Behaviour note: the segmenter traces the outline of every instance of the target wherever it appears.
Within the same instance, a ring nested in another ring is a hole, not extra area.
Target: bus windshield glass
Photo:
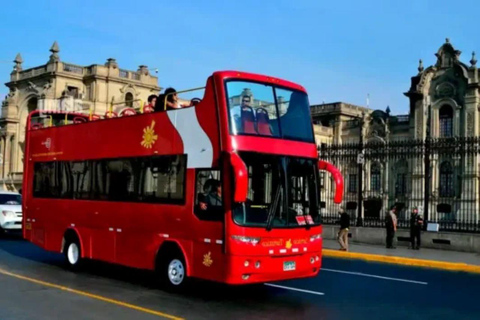
[[[230,132],[235,135],[248,135],[272,137],[308,142],[314,142],[314,138],[311,120],[310,108],[307,94],[300,91],[282,88],[268,84],[231,80],[227,80],[226,86],[228,101]]]
[[[246,203],[236,204],[234,210],[234,221],[238,224],[247,226],[270,227],[297,227],[312,224],[316,225],[320,224],[318,190],[318,175],[314,159],[308,159],[243,152],[240,155],[245,163],[248,171],[248,194]]]

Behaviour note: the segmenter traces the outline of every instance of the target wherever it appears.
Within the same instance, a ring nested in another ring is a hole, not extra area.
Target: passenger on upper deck
[[[153,108],[155,108],[156,103],[157,99],[157,96],[153,94],[148,97],[148,105],[146,106]]]
[[[164,111],[165,109],[165,98],[166,100],[166,110],[170,110],[179,109],[184,107],[188,107],[192,106],[192,105],[191,101],[189,101],[178,98],[177,94],[175,89],[170,87],[166,89],[164,93],[160,95],[155,106],[155,111]]]

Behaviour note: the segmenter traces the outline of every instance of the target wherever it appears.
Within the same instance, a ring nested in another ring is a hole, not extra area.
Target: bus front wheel
[[[78,270],[80,266],[82,261],[81,254],[81,248],[78,240],[77,237],[71,236],[67,236],[65,240],[64,253],[68,267],[73,270]]]
[[[157,270],[158,276],[162,286],[171,291],[178,291],[182,290],[186,287],[188,280],[185,260],[182,253],[178,252],[178,250],[168,250],[165,255],[161,254],[159,258],[159,263],[157,266]]]

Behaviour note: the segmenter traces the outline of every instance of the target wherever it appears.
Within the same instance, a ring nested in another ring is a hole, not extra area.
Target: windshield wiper
[[[274,200],[269,209],[267,220],[266,230],[269,231],[272,229],[272,225],[274,220],[275,213],[280,202],[279,200],[281,192],[281,186],[280,183],[277,187]]]

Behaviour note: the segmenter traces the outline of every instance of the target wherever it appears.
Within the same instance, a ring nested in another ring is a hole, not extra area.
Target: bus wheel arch
[[[165,287],[169,290],[174,291],[183,289],[187,285],[190,274],[190,269],[186,254],[181,245],[175,241],[163,241],[157,252],[155,260],[155,272],[161,286]]]
[[[62,246],[61,250],[65,257],[66,261],[68,267],[73,270],[77,270],[81,265],[83,261],[83,247],[81,242],[81,238],[76,230],[70,228],[65,231],[62,241]]]

